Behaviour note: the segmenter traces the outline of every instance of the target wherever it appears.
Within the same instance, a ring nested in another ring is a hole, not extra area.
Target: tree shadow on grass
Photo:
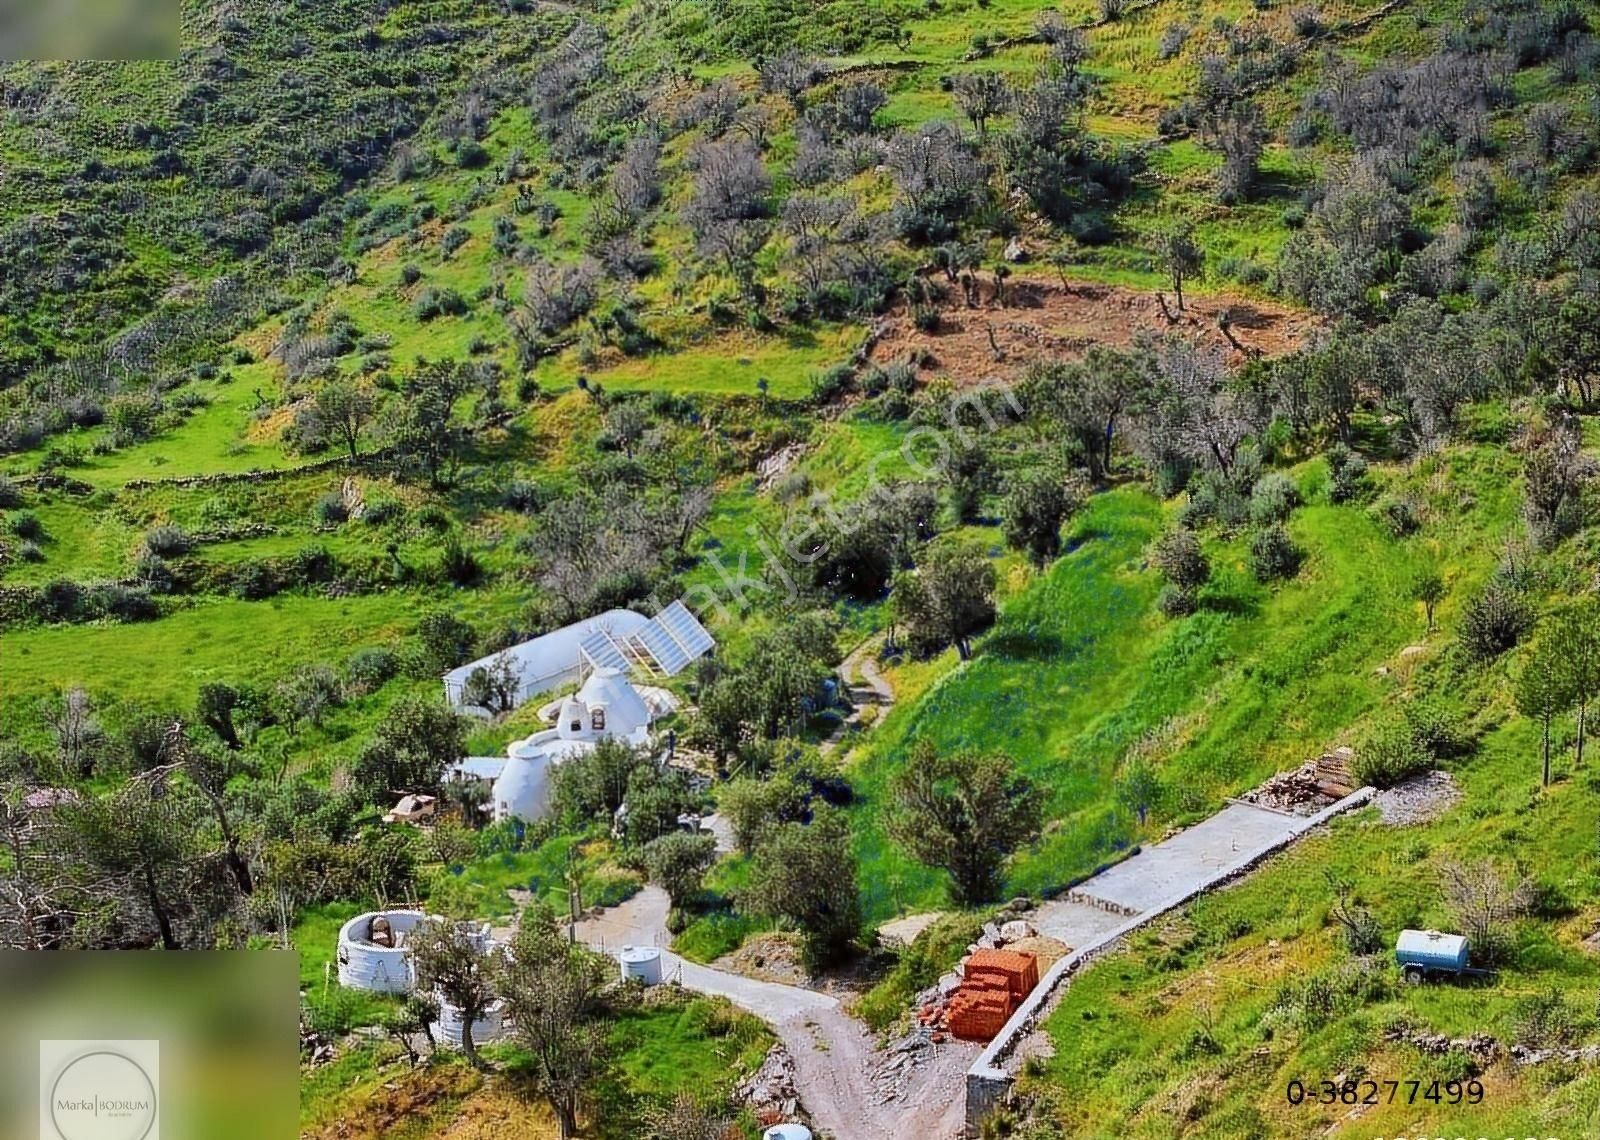
[[[1198,599],[1198,610],[1244,618],[1257,617],[1260,612],[1260,606],[1257,600],[1232,594],[1205,594]]]
[[[1028,630],[1010,629],[993,634],[982,643],[980,655],[986,657],[998,657],[1013,661],[1029,661],[1049,659],[1061,656],[1066,649],[1062,641],[1057,635]]]

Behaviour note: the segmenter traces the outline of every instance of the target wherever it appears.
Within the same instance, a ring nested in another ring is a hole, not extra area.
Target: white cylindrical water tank
[[[660,948],[645,946],[624,946],[620,955],[622,977],[624,981],[637,980],[646,985],[656,985],[662,981],[662,963]]]
[[[504,1035],[504,1004],[495,1000],[473,1024],[472,1036],[475,1045],[480,1045],[497,1040]],[[439,1010],[438,1031],[440,1039],[451,1047],[461,1048],[463,1020],[461,1010],[439,996],[438,1001]]]
[[[767,1129],[763,1134],[763,1140],[812,1140],[812,1132],[804,1126],[797,1123],[779,1124]]]

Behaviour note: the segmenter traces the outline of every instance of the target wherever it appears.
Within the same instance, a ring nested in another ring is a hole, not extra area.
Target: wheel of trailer
[[[1404,979],[1407,984],[1414,985],[1419,985],[1423,983],[1425,977],[1423,967],[1412,965],[1404,968]]]

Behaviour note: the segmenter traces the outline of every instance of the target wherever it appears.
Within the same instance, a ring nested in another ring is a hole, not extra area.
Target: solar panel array
[[[684,669],[693,659],[666,629],[653,620],[638,630],[633,638],[647,650],[665,675],[672,676]]]
[[[692,658],[698,658],[711,650],[715,644],[711,635],[681,601],[674,601],[661,612],[655,619]]]
[[[613,668],[625,673],[630,670],[630,663],[605,630],[596,630],[580,642],[580,650],[596,668]]]

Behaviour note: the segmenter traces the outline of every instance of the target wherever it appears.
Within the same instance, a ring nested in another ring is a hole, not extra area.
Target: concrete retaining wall
[[[1365,786],[1314,815],[1292,822],[1283,837],[1242,862],[1224,870],[1205,881],[1133,917],[1054,964],[1000,1032],[969,1069],[966,1078],[966,1117],[968,1128],[976,1132],[984,1120],[1008,1099],[1015,1079],[1003,1065],[1021,1039],[1033,1029],[1074,973],[1115,948],[1127,935],[1167,913],[1185,905],[1198,896],[1248,873],[1266,858],[1278,853],[1307,833],[1337,815],[1368,802],[1375,790]]]

